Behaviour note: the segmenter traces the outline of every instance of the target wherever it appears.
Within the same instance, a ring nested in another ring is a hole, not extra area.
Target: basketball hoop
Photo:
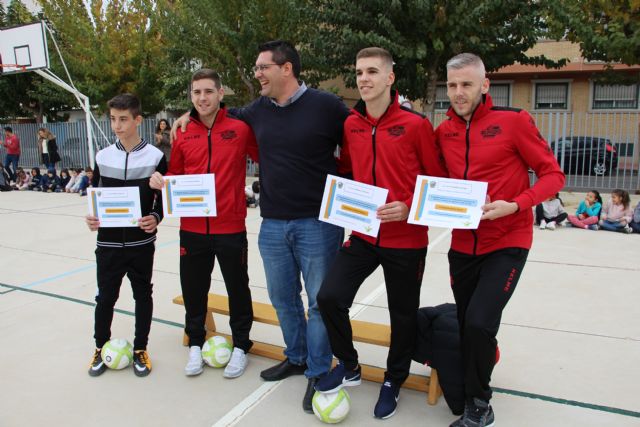
[[[7,70],[6,71],[10,71],[14,73],[26,72],[27,70],[27,66],[25,65],[13,64],[1,64],[0,62],[0,74],[4,74],[5,70],[6,68]]]

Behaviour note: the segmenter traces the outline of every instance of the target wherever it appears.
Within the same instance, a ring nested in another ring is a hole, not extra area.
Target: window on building
[[[489,93],[495,106],[510,107],[510,84],[491,84],[489,89]]]
[[[447,89],[446,85],[437,85],[436,89],[435,110],[446,110],[450,107],[450,103],[449,99],[447,95]]]
[[[592,109],[638,109],[639,84],[625,85],[606,85],[597,83],[593,83],[593,100]]]
[[[535,110],[566,110],[568,107],[568,99],[569,83],[536,83],[535,88]]]

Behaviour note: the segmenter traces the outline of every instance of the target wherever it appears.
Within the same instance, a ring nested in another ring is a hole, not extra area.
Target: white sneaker
[[[561,226],[566,228],[572,226],[570,222],[569,221],[565,219],[566,220],[564,220],[558,224]]]
[[[189,357],[188,362],[184,370],[186,376],[193,376],[201,374],[203,371],[204,362],[202,357],[201,348],[198,346],[191,346],[189,349]]]
[[[551,222],[547,223],[546,228],[550,230],[555,230],[556,228],[556,223],[553,221],[549,221]]]
[[[633,233],[633,229],[628,225],[625,225],[624,230],[627,234],[629,234]]]
[[[231,358],[224,370],[223,377],[228,378],[235,378],[241,376],[244,372],[248,362],[248,358],[243,350],[238,348],[234,348],[232,353]]]
[[[544,230],[547,226],[547,224],[545,220],[541,220],[540,224],[539,226],[540,230]]]

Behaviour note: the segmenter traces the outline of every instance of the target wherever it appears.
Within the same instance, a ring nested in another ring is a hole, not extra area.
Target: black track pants
[[[496,336],[498,332],[503,311],[514,291],[528,255],[528,250],[520,248],[506,248],[488,254],[473,256],[450,250],[448,255],[450,267],[451,285],[456,303],[461,337],[465,384],[465,395],[468,401],[475,397],[487,401],[491,399],[492,392],[489,385],[495,361],[497,343]]]
[[[391,327],[391,342],[387,360],[387,371],[385,376],[399,385],[403,383],[408,375],[416,339],[417,327],[417,312],[427,249],[396,249],[376,247],[356,237],[351,237],[340,250],[322,285],[317,297],[317,301],[327,330],[334,355],[343,362],[348,369],[354,369],[358,363],[358,355],[353,345],[351,324],[349,318],[349,310],[362,283],[380,264],[383,269],[386,287]]]
[[[152,287],[151,283],[155,246],[153,243],[141,246],[118,248],[98,247],[95,252],[96,256],[98,293],[95,298],[96,303],[95,312],[94,336],[97,348],[101,348],[111,337],[111,327],[115,304],[118,299],[123,278],[126,274],[131,283],[135,305],[135,329],[134,350],[146,350],[153,312]]]
[[[208,235],[188,232],[180,230],[180,277],[185,309],[185,331],[189,338],[189,346],[203,346],[205,339],[205,321],[207,313],[207,304],[211,281],[211,275],[217,258],[225,284],[229,300],[230,322],[234,346],[248,352],[252,345],[249,336],[253,320],[252,300],[249,285],[247,258],[248,254],[248,245],[246,232],[227,234],[218,234]]]

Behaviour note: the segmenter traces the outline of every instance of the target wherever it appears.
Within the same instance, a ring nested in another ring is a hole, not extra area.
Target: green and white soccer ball
[[[212,367],[221,368],[226,366],[230,359],[233,349],[230,343],[223,336],[213,336],[205,342],[202,348],[202,357],[206,364]]]
[[[131,364],[133,357],[133,346],[125,339],[116,338],[109,341],[102,347],[101,353],[101,357],[106,366],[112,369],[120,370],[125,368]]]
[[[333,424],[338,423],[344,420],[348,415],[350,408],[350,397],[346,390],[342,389],[334,393],[322,393],[316,392],[313,397],[312,401],[312,405],[314,413],[322,422]]]

